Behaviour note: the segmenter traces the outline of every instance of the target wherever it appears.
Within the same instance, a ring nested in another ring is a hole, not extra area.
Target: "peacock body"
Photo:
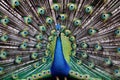
[[[0,0],[0,80],[120,80],[120,23],[120,0]]]

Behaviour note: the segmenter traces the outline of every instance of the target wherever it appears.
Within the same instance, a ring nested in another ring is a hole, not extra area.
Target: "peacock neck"
[[[56,40],[56,44],[54,53],[54,57],[51,69],[51,72],[53,76],[67,76],[69,72],[70,68],[64,57],[62,46],[62,44],[60,36],[58,36]]]

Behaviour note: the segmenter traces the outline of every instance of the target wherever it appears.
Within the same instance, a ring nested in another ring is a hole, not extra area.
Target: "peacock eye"
[[[26,45],[27,44],[22,45],[25,47]]]
[[[85,42],[81,42],[80,44],[80,48],[81,47],[84,49],[88,48],[88,44]]]
[[[64,14],[60,14],[60,20],[64,21],[66,19],[66,15]]]
[[[3,55],[6,55],[6,52],[3,52]]]
[[[23,42],[20,46],[21,49],[26,49],[27,47],[27,43],[25,42]]]
[[[20,4],[19,0],[11,0],[12,7],[14,8],[20,5]]]
[[[58,35],[57,34],[56,30],[51,30],[51,34],[54,36]]]
[[[27,30],[24,30],[20,32],[20,35],[23,37],[27,37],[29,33],[28,32]]]
[[[6,42],[8,39],[8,35],[6,34],[1,36],[1,41]]]
[[[34,37],[39,41],[43,39],[43,35],[41,34],[39,34]]]
[[[22,57],[18,56],[17,56],[15,60],[15,63],[20,64],[22,61]]]
[[[22,59],[19,58],[18,60],[20,61]]]
[[[30,22],[30,19],[28,17],[28,22]]]
[[[46,72],[43,72],[43,74],[46,74]]]
[[[39,36],[39,39],[43,38],[41,37],[43,36]]]
[[[73,73],[72,70],[71,73]]]
[[[115,73],[119,73],[119,70],[115,70]]]
[[[31,54],[32,58],[31,56],[32,59],[36,59],[38,55],[38,53],[34,52]]]
[[[49,36],[48,40],[50,41],[50,42],[54,40],[54,36]]]
[[[49,48],[45,51],[45,55],[48,56],[51,52],[50,51],[50,47],[47,47]]]
[[[65,35],[67,36],[71,34],[71,31],[69,30],[65,30]]]
[[[27,20],[28,23],[31,23],[32,21],[33,20],[29,17]]]
[[[32,80],[30,78],[27,80]]]
[[[60,5],[58,4],[53,4],[53,8],[56,12],[57,11],[60,9]]]
[[[4,36],[4,40],[5,39],[8,37]]]
[[[93,7],[92,6],[88,6],[86,7],[85,8],[85,12],[91,14],[93,11]]]
[[[35,48],[40,49],[41,49],[43,45],[41,44],[43,43],[38,42],[35,46]]]
[[[115,30],[115,34],[118,38],[120,35],[120,29],[116,29],[118,30]]]
[[[120,48],[117,50],[120,51]]]
[[[27,80],[33,80],[32,77],[27,77]]]
[[[81,46],[84,46],[86,44],[82,43]]]
[[[37,56],[35,53],[34,56]]]
[[[110,64],[111,66],[112,62],[111,60],[107,58],[106,60],[105,58],[105,64],[109,66]]]
[[[45,9],[43,8],[38,8],[37,13],[41,15],[44,15],[45,13]]]
[[[108,20],[108,19],[110,16],[110,14],[106,13],[102,13],[101,15],[101,19],[104,21]]]
[[[81,20],[77,19],[76,18],[73,22],[74,26],[80,26],[81,24]]]
[[[24,21],[27,25],[28,24],[32,23],[32,17],[30,16],[26,16],[28,17],[24,17]]]
[[[97,30],[93,28],[89,28],[91,29],[88,29],[88,34],[91,35],[95,35],[96,32],[97,34]]]
[[[115,32],[117,35],[120,31],[118,30],[116,30]]]
[[[50,71],[47,72],[50,73]]]
[[[18,74],[14,73],[13,75],[12,73],[12,79],[17,79],[18,78]]]
[[[7,19],[3,20],[6,22],[7,22]]]
[[[71,11],[76,9],[76,5],[72,3],[69,3],[68,5],[68,9]]]
[[[74,42],[72,45],[72,49],[76,49],[77,46]]]
[[[98,51],[102,50],[102,46],[99,44],[95,44],[95,45],[94,49]]]
[[[104,61],[107,62],[108,62],[108,58],[105,58]]]
[[[18,6],[19,4],[19,2],[17,1],[15,1],[15,6]]]
[[[38,28],[42,31],[46,31],[46,27],[45,26],[41,26]]]
[[[120,53],[120,48],[117,48],[117,53]]]
[[[46,18],[46,23],[51,24],[53,23],[53,19],[49,17]]]
[[[6,59],[7,57],[7,52],[5,51],[1,51],[0,54],[0,58],[2,59]]]
[[[1,23],[6,26],[9,22],[9,21],[8,17],[4,17],[6,18],[1,19]]]
[[[25,34],[27,34],[26,30],[24,33]]]
[[[77,73],[74,75],[79,75]]]
[[[74,36],[70,36],[69,40],[72,42],[75,41],[75,37]]]
[[[96,45],[95,48],[98,48],[98,45]]]

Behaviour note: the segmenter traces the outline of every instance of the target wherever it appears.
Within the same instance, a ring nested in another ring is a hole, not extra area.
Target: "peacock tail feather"
[[[0,0],[0,80],[120,80],[120,23],[120,0]]]

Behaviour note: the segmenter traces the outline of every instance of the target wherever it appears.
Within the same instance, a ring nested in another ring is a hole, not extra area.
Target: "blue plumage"
[[[59,37],[57,37],[55,50],[53,64],[52,62],[51,72],[53,76],[67,76],[69,74],[70,68],[65,59],[63,53],[62,47],[61,38]]]

